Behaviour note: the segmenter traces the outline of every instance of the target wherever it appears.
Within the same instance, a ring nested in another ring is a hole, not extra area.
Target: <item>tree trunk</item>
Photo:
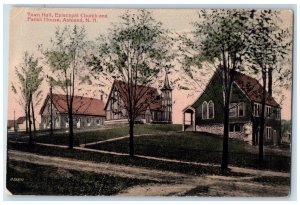
[[[30,106],[31,102],[30,104],[30,98],[27,104],[28,108],[27,109],[28,113],[29,127],[29,144],[31,145],[33,141],[32,137],[31,126],[31,122],[32,124],[31,120],[31,116],[30,112],[31,112]]]
[[[33,122],[34,134],[35,137],[36,133],[36,127],[35,120],[36,122],[34,109],[32,97],[31,98],[31,104],[32,114]]]
[[[273,68],[269,68],[268,71],[268,93],[271,97],[272,95],[272,85],[273,81],[272,76],[273,72]]]
[[[26,133],[27,135],[29,130],[28,127],[28,112],[27,103],[25,106],[25,113],[26,127]]]
[[[129,130],[129,156],[132,157],[134,156],[134,120],[132,119],[130,119],[129,124],[130,129]]]
[[[262,109],[260,115],[260,123],[259,140],[259,162],[262,163],[263,159],[263,149],[264,139],[265,115],[265,110],[266,104],[265,106],[266,100],[266,71],[267,70],[263,69],[262,74],[263,86],[262,101]]]
[[[67,148],[72,149],[73,149],[74,140],[73,131],[73,116],[71,112],[68,113],[69,121],[69,147]]]
[[[54,136],[53,135],[53,108],[52,93],[52,86],[50,86],[50,137]]]
[[[228,149],[229,131],[229,101],[230,97],[229,93],[226,93],[225,95],[224,112],[224,122],[223,139],[223,145],[222,160],[221,167],[223,170],[228,169]]]

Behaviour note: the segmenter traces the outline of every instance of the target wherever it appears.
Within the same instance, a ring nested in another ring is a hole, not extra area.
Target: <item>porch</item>
[[[196,131],[195,115],[196,111],[193,107],[190,106],[186,108],[183,111],[183,118],[182,131]]]

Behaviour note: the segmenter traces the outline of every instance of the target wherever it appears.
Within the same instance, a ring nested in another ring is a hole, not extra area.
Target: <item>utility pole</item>
[[[52,97],[52,85],[50,85],[50,137],[54,136],[53,135],[53,115],[52,102],[53,104]]]

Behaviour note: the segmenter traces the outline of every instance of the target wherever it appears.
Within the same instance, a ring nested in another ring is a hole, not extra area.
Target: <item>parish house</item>
[[[237,138],[254,145],[258,144],[260,125],[260,115],[262,107],[262,93],[263,89],[258,80],[237,71],[236,73],[232,89],[229,118],[229,131],[230,138]],[[183,111],[183,131],[198,131],[211,133],[219,135],[223,135],[223,122],[224,118],[223,111],[223,99],[222,76],[221,71],[216,71],[210,80],[203,92],[194,103],[186,107]],[[280,141],[281,135],[281,109],[279,104],[274,99],[271,94],[267,92],[266,100],[266,104],[264,136],[264,143],[267,144],[277,145]]]

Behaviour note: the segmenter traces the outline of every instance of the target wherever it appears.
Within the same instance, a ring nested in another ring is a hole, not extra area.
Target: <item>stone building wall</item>
[[[229,132],[229,137],[232,138],[241,140],[246,142],[250,144],[252,143],[252,123],[250,122],[248,122],[244,124],[242,129],[241,132]],[[223,136],[223,124],[213,124],[211,125],[196,125],[196,131],[200,132],[204,132],[211,133],[216,135]]]

